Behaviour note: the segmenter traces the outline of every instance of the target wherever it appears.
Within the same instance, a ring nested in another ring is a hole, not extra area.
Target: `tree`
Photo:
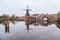
[[[1,15],[6,18],[8,18],[10,16],[6,14]]]
[[[14,18],[16,17],[14,13],[11,17]]]

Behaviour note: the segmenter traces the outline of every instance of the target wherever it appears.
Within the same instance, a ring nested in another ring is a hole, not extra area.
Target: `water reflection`
[[[59,28],[60,30],[60,22],[57,22],[56,26],[57,24],[57,28]]]
[[[60,37],[59,33],[60,34],[60,32],[56,28],[59,28],[60,29],[60,23],[59,22],[42,22],[42,21],[40,22],[39,21],[28,21],[23,23],[21,21],[16,21],[15,20],[13,21],[13,20],[5,20],[0,22],[0,24],[3,24],[5,28],[5,33],[4,32],[1,32],[1,34],[2,36],[0,37],[2,40],[20,40],[21,39],[21,40],[35,40],[36,39],[36,40],[40,40],[41,39],[41,40],[51,40],[54,39],[55,40],[56,39],[57,40],[57,39],[60,39],[59,37]],[[54,26],[51,26],[52,28],[49,27],[49,25],[51,25],[53,24],[56,25],[56,28],[54,29]],[[11,26],[11,23],[16,26]],[[52,37],[51,35],[55,35]],[[24,29],[26,29],[25,31]],[[6,33],[8,33],[7,35]],[[21,22],[21,23],[18,22]],[[57,37],[56,37],[57,34]],[[31,28],[33,28],[31,29]],[[17,23],[17,24],[16,24]],[[22,23],[22,24],[21,23]],[[25,24],[25,25],[24,25]],[[4,30],[3,30],[4,31]]]
[[[5,33],[9,32],[7,33],[9,33],[10,29],[9,31],[9,20],[5,20],[0,22],[1,23],[5,26]]]
[[[46,27],[47,26],[48,28],[48,25],[55,24],[57,27],[58,28],[60,29],[60,23],[58,22],[44,22],[40,21],[42,22],[34,21],[27,21],[26,23],[25,21],[26,29],[29,30],[30,30],[29,25],[40,26],[40,24],[42,28],[43,26]],[[9,25],[11,21],[12,24],[16,24],[16,22],[20,22],[21,21],[10,20],[12,21],[8,20],[3,20],[5,21],[1,21],[0,24],[3,24],[5,27],[5,33],[9,33],[10,32],[10,28]],[[30,32],[28,31],[27,31],[28,33]]]

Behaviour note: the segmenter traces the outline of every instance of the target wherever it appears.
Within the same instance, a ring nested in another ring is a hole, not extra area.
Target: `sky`
[[[25,15],[26,11],[25,13],[25,10],[22,9],[26,9],[27,5],[30,7],[28,8],[32,10],[28,13],[33,14],[38,14],[36,13],[40,14],[44,13],[44,14],[48,13],[49,14],[56,13],[60,11],[60,0],[0,0],[0,15],[5,14],[3,13],[11,15],[13,14],[18,15],[20,16]]]

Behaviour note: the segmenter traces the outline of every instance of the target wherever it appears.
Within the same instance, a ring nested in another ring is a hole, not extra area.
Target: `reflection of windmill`
[[[29,25],[25,25],[27,26],[27,30],[29,30]]]

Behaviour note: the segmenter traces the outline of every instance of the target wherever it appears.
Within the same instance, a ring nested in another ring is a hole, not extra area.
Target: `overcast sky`
[[[5,13],[10,15],[14,14],[19,15],[25,15],[25,11],[22,9],[26,9],[27,5],[28,5],[31,10],[32,8],[32,11],[30,11],[30,15],[31,14],[39,13],[37,14],[46,13],[50,13],[48,14],[53,13],[55,13],[59,11],[60,11],[60,0],[0,0],[0,15],[1,15]]]

